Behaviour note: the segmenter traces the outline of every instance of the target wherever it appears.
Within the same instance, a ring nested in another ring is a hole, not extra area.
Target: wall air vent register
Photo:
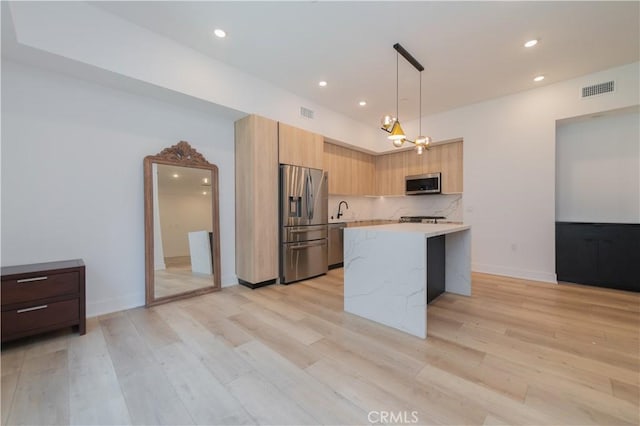
[[[615,81],[609,81],[607,82],[593,85],[584,87],[581,90],[581,97],[584,98],[603,94],[613,92],[615,88]]]
[[[314,117],[314,111],[312,110],[301,106],[300,109],[300,114],[301,116],[309,119],[313,119]]]

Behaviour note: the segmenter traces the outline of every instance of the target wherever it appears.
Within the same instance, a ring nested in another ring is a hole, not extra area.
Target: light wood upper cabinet
[[[278,123],[279,155],[279,163],[308,167],[319,169],[323,169],[324,141],[323,136],[310,132],[282,123]]]
[[[278,159],[278,129],[277,122],[259,116],[251,115],[235,122],[235,207],[236,217],[235,221],[236,231],[236,275],[244,284],[257,285],[277,279],[279,274],[278,251],[278,176],[279,172]]]
[[[371,195],[375,194],[375,161],[373,156],[356,150],[352,150],[351,155],[351,159],[352,171],[351,175],[352,185],[352,193],[355,195]]]
[[[442,193],[463,193],[463,141],[439,145],[440,151],[440,161],[442,176]]]
[[[415,151],[405,151],[407,168],[407,175],[419,175],[424,173],[427,168],[427,156],[428,152],[423,153],[423,155],[419,155],[415,154]]]
[[[323,165],[329,176],[329,194],[344,195],[373,195],[375,192],[375,161],[372,155],[333,144],[329,143],[325,143]]]
[[[376,173],[376,195],[404,195],[404,179],[408,171],[408,160],[407,151],[381,155],[376,157],[375,171]],[[410,153],[416,155],[412,150]]]
[[[376,190],[376,195],[404,195],[404,180],[406,176],[440,172],[442,176],[442,193],[459,193],[463,191],[462,185],[463,155],[463,141],[450,143],[433,146],[421,155],[416,154],[415,150],[408,150],[387,154],[380,155],[375,158]]]

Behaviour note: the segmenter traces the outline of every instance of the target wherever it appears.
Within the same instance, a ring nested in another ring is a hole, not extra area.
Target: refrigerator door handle
[[[309,170],[309,196],[310,200],[309,217],[310,221],[314,216],[315,205],[314,200],[314,189],[312,175]]]
[[[312,247],[327,245],[327,241],[325,240],[320,240],[322,241],[307,244],[303,245],[295,246],[290,247],[291,250],[300,250]]]

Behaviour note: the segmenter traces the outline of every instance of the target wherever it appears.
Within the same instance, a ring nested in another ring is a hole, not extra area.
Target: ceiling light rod
[[[381,129],[389,134],[388,138],[392,141],[393,146],[397,148],[401,147],[406,142],[414,143],[417,154],[423,154],[424,151],[429,149],[431,138],[426,136],[422,136],[421,122],[422,120],[422,74],[424,67],[405,49],[398,43],[392,46],[397,51],[396,60],[396,117],[389,114],[382,117],[381,122]],[[398,54],[403,56],[419,73],[419,129],[420,135],[413,141],[406,138],[406,135],[400,124],[398,117],[399,83],[398,58]]]
[[[393,48],[399,53],[412,65],[420,72],[424,71],[424,67],[404,48],[398,43],[397,43],[393,45]]]

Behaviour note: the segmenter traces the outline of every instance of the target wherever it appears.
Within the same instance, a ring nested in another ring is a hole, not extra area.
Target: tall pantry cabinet
[[[251,115],[235,122],[235,188],[236,274],[240,284],[253,288],[275,283],[279,275],[278,248],[278,175],[279,171],[278,148],[278,122],[255,115]]]

